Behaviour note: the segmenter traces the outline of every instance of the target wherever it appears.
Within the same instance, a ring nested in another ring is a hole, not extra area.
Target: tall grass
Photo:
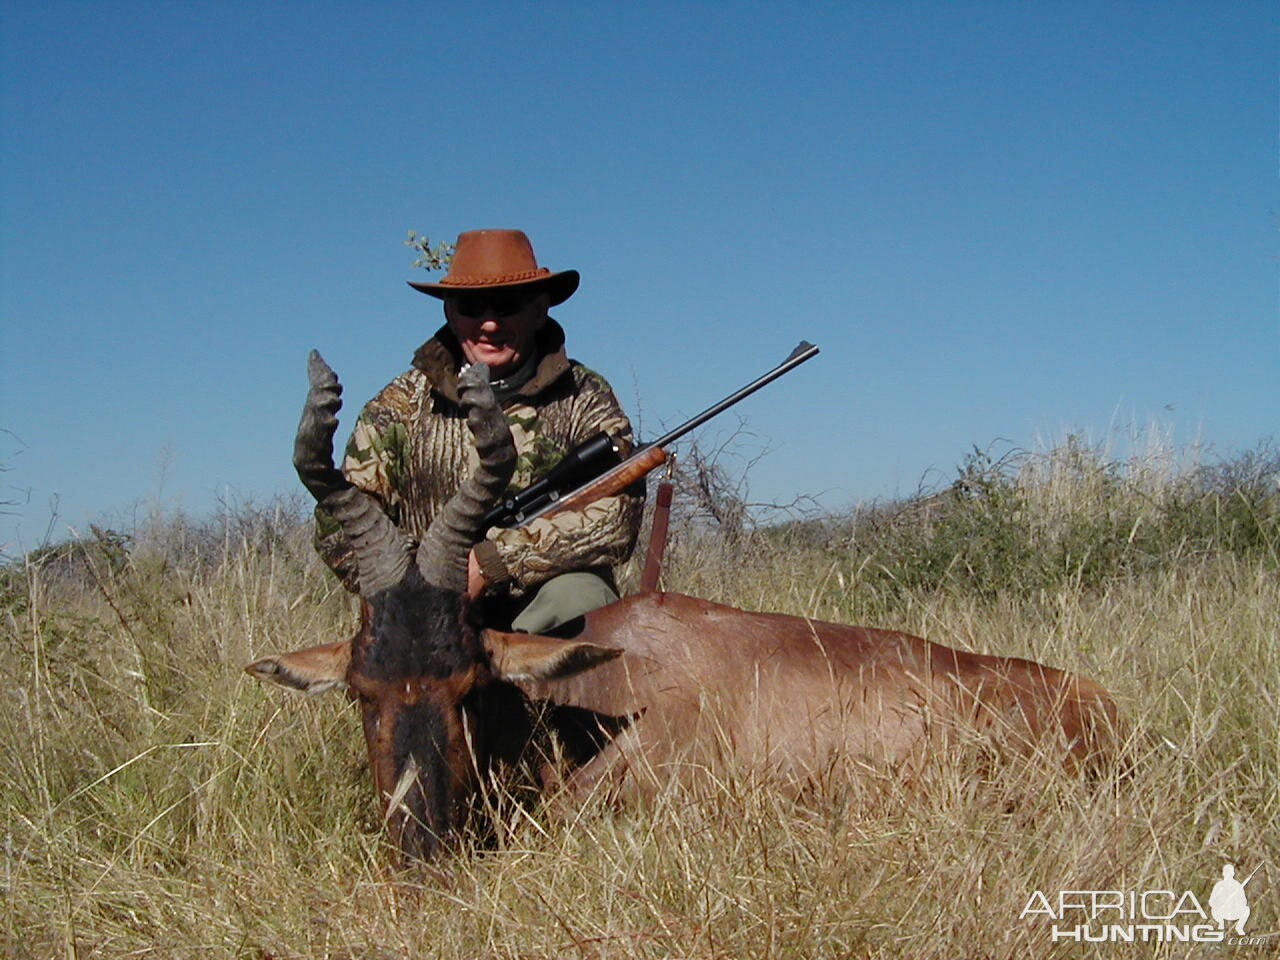
[[[745,777],[725,779],[696,794],[673,788],[642,807],[514,814],[493,848],[464,850],[431,869],[389,871],[355,717],[340,697],[302,699],[254,684],[238,668],[258,654],[343,637],[355,621],[351,603],[313,555],[304,518],[291,507],[241,511],[204,524],[171,517],[125,535],[110,531],[4,568],[0,581],[4,639],[0,785],[4,850],[3,951],[14,958],[87,957],[970,957],[1093,956],[1103,949],[1048,942],[1046,924],[1018,917],[1033,889],[1191,889],[1203,900],[1225,861],[1252,871],[1250,932],[1280,930],[1280,600],[1276,490],[1264,447],[1253,475],[1240,461],[1213,470],[1113,464],[1075,445],[1023,462],[973,463],[952,490],[819,523],[757,530],[725,547],[707,532],[675,542],[664,586],[742,606],[902,628],[955,646],[1034,658],[1093,676],[1116,694],[1135,743],[1134,769],[1118,784],[1089,785],[1010,768],[1004,787],[1022,787],[1016,805],[993,802],[1000,786],[943,777],[920,792],[839,780],[796,799]],[[1143,956],[1198,955],[1205,947],[1146,946]]]
[[[955,479],[944,487],[902,500],[860,506],[846,514],[765,529],[756,536],[769,553],[789,554],[802,547],[818,548],[864,592],[889,605],[925,593],[943,591],[989,599],[1010,594],[1028,596],[1070,587],[1098,590],[1125,578],[1228,555],[1280,566],[1280,451],[1270,443],[1215,464],[1186,463],[1187,454],[1156,442],[1127,460],[1112,459],[1102,448],[1071,437],[1042,452],[1013,450],[998,458],[976,447],[964,460]]]

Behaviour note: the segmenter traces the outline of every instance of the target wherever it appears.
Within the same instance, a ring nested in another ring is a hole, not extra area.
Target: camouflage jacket
[[[411,369],[396,378],[365,406],[355,424],[341,467],[355,485],[375,496],[393,521],[415,542],[424,534],[435,514],[471,472],[477,459],[458,401],[457,378],[462,351],[446,326],[416,351]],[[574,446],[601,430],[620,441],[625,455],[633,443],[631,427],[605,378],[566,356],[563,330],[550,319],[538,337],[539,360],[533,377],[503,406],[519,453],[511,490],[521,489],[553,467]],[[630,489],[617,496],[602,499],[577,512],[568,511],[512,529],[493,529],[475,551],[486,580],[518,597],[550,577],[572,570],[609,566],[626,561],[634,547],[643,508],[643,489]],[[349,590],[357,588],[354,558],[349,542],[330,515],[317,509],[316,549]]]

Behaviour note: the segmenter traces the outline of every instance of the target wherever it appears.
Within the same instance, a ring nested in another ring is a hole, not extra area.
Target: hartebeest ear
[[[538,634],[514,633],[485,629],[481,634],[485,648],[489,655],[495,674],[506,680],[549,680],[563,678],[589,669],[620,655],[623,650],[581,640],[556,638]]]
[[[310,695],[319,693],[345,685],[347,672],[351,657],[351,641],[347,640],[312,647],[259,659],[245,667],[245,671],[258,679],[301,691]]]

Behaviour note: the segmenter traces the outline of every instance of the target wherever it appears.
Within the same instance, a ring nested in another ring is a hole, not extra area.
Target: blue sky
[[[822,491],[829,506],[912,491],[926,470],[950,472],[970,448],[1002,438],[1023,446],[1078,430],[1102,441],[1152,424],[1225,455],[1278,432],[1280,345],[1277,294],[1277,57],[1275,8],[1267,3],[557,3],[3,3],[0,178],[0,460],[9,514],[0,518],[0,547],[8,553],[39,543],[56,503],[55,532],[123,519],[154,501],[193,512],[298,489],[289,461],[308,348],[319,347],[347,384],[347,421],[439,325],[438,303],[412,291],[408,228],[445,240],[470,227],[515,226],[528,230],[544,265],[582,271],[581,291],[553,313],[569,330],[570,353],[604,373],[650,438],[781,360],[801,337],[821,344],[823,355],[738,408],[775,450],[751,471],[753,497],[773,500]]]

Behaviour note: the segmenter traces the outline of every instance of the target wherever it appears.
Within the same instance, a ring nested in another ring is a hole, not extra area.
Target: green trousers
[[[602,577],[594,573],[582,571],[567,573],[551,578],[539,587],[534,598],[512,619],[512,629],[533,633],[544,633],[578,616],[618,600],[618,595]]]

